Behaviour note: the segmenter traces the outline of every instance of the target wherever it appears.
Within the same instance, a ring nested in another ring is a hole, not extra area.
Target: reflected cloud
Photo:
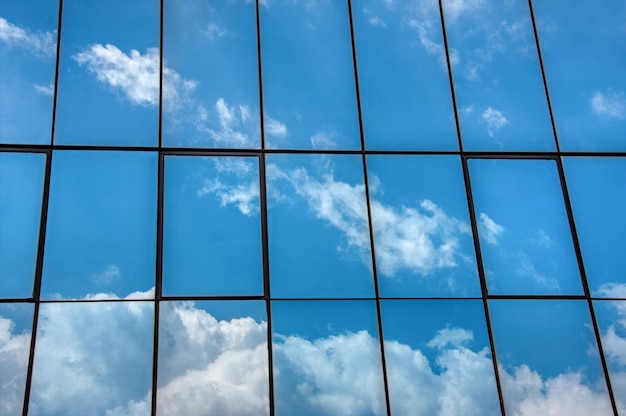
[[[31,406],[40,414],[90,415],[95,407],[108,416],[146,414],[150,407],[150,392],[127,384],[128,369],[151,369],[151,356],[143,346],[151,343],[152,304],[145,302],[80,304],[81,314],[67,305],[51,304],[41,309],[39,343]],[[164,302],[162,306],[158,401],[159,414],[196,416],[209,413],[247,415],[267,414],[268,404],[266,324],[247,317],[219,320],[192,302]],[[422,350],[394,340],[384,341],[394,415],[486,415],[499,413],[491,357],[487,348],[473,349],[473,333],[465,328],[448,327],[438,330]],[[377,360],[379,344],[377,338],[363,330],[308,340],[298,335],[274,335],[275,375],[286,393],[276,398],[282,407],[294,409],[306,408],[317,414],[384,414],[384,403],[379,393],[382,386]],[[509,412],[520,415],[555,414],[582,415],[610,413],[610,405],[605,394],[574,370],[547,379],[524,364],[507,371],[503,366],[499,367]],[[0,318],[0,358],[3,363],[2,409],[21,409],[20,376],[25,373],[30,334],[14,334],[11,320]],[[150,380],[149,372],[141,372],[146,379],[137,380],[141,386]],[[112,295],[94,294],[92,298],[115,299]],[[624,343],[626,339],[613,331],[610,336]],[[64,384],[62,389],[57,388],[59,380],[80,380]],[[143,297],[151,296],[151,292],[143,292]]]
[[[478,226],[479,224],[479,230],[483,239],[489,244],[494,245],[498,244],[498,237],[506,230],[502,225],[498,224],[494,221],[485,213],[481,212],[479,216]]]
[[[593,94],[589,101],[592,111],[597,115],[605,117],[623,120],[626,119],[626,95],[621,91],[616,91],[609,89],[604,92],[597,91]]]
[[[21,48],[39,58],[54,58],[56,55],[56,31],[46,32],[34,32],[29,28],[23,28],[8,21],[4,18],[0,16],[0,41],[10,47]]]
[[[33,86],[36,91],[45,95],[52,96],[54,95],[54,84],[50,83],[50,84],[46,86],[38,85],[33,85]]]
[[[487,124],[488,133],[490,137],[494,137],[497,131],[509,124],[509,121],[504,115],[501,111],[493,109],[492,107],[488,107],[481,115],[482,120]]]
[[[90,279],[98,284],[108,284],[117,279],[121,278],[122,276],[121,272],[118,266],[112,265],[108,265],[104,271],[90,275]]]

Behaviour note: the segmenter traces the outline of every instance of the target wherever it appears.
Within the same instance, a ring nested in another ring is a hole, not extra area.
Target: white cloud
[[[287,135],[287,128],[285,124],[274,119],[267,115],[266,114],[264,122],[264,128],[267,139],[274,138],[280,139],[284,139]],[[268,146],[272,146],[269,143]]]
[[[209,39],[214,41],[215,37],[223,37],[226,33],[226,31],[219,27],[216,23],[212,22],[210,22],[207,26],[205,31],[204,32]]]
[[[33,85],[33,86],[36,91],[45,95],[52,96],[54,95],[54,84],[51,83],[47,86],[37,85]]]
[[[484,0],[445,0],[443,6],[444,6],[445,16],[449,21],[449,23],[453,23],[458,19],[465,14],[468,14],[477,10],[481,8],[484,3]]]
[[[90,275],[90,279],[96,283],[101,284],[108,284],[117,279],[121,278],[122,275],[118,266],[112,265],[108,265],[104,271]]]
[[[153,308],[150,302],[107,302],[103,303],[42,304],[31,406],[39,414],[127,416],[145,414],[150,407],[151,353]],[[243,415],[267,414],[268,398],[266,324],[247,317],[220,321],[191,302],[162,302],[161,309],[158,403],[159,414],[197,416],[206,414]],[[308,340],[300,336],[275,334],[274,355],[278,409],[307,409],[321,415],[385,413],[378,339],[362,330]],[[471,331],[463,328],[447,327],[436,332],[423,351],[393,340],[384,341],[394,415],[499,415],[492,360],[487,348],[474,349]],[[509,370],[499,367],[509,413],[517,415],[561,414],[572,415],[611,414],[607,396],[578,372],[569,371],[547,379],[524,364]],[[28,334],[14,334],[11,321],[0,317],[0,360],[4,366],[0,378],[3,382],[1,409],[21,408],[22,400],[20,391],[29,347]],[[153,291],[135,294],[140,298],[153,297]],[[92,298],[115,299],[113,295],[95,294]],[[4,380],[18,380],[7,388]]]
[[[488,133],[490,137],[494,137],[495,133],[500,129],[510,123],[509,121],[504,115],[501,111],[493,109],[492,107],[488,107],[481,115],[482,118],[487,124]]]
[[[393,277],[399,270],[408,270],[421,275],[427,275],[437,269],[456,267],[459,254],[459,240],[462,234],[470,235],[470,228],[466,223],[449,216],[431,200],[421,200],[415,208],[404,206],[397,208],[384,204],[373,197],[371,201],[371,205],[375,236],[377,263],[382,276]],[[342,232],[345,246],[337,249],[355,249],[366,265],[371,265],[367,212],[364,185],[360,184],[353,185],[335,179],[332,173],[332,167],[325,167],[324,171],[331,171],[317,180],[307,170],[302,168],[284,172],[274,165],[269,165],[267,169],[269,182],[268,195],[276,200],[286,199],[282,196],[292,194],[304,199],[315,217],[326,222]],[[377,177],[371,180],[371,194],[375,196]],[[289,184],[293,190],[282,191],[284,184]]]
[[[0,314],[0,367],[3,371],[0,371],[0,414],[5,415],[18,415],[22,413],[23,395],[26,378],[26,374],[28,361],[28,354],[30,346],[30,333],[14,333],[15,326],[12,320],[4,318]]]
[[[385,23],[379,16],[375,14],[369,9],[365,7],[364,9],[363,7],[363,12],[367,18],[369,23],[373,26],[382,27],[386,27]],[[389,3],[390,7],[391,3]]]
[[[9,46],[23,48],[34,55],[41,58],[53,58],[56,54],[56,31],[43,33],[39,32],[34,33],[28,28],[23,28],[9,22],[0,16],[0,42],[7,44]]]
[[[244,214],[248,216],[252,216],[258,212],[259,187],[258,182],[254,181],[242,184],[232,185],[223,182],[218,178],[205,179],[203,186],[197,192],[197,196],[203,196],[209,194],[214,194],[219,200],[222,207],[233,204]]]
[[[498,224],[494,221],[485,213],[480,213],[479,218],[479,230],[481,235],[486,242],[493,245],[497,244],[497,240],[499,236],[503,233],[505,229],[502,225]]]
[[[439,58],[439,61],[443,68],[447,70],[447,63],[444,45],[442,43],[438,43],[432,40],[432,39],[437,31],[436,25],[432,22],[436,19],[428,18],[421,18],[417,19],[408,19],[408,26],[417,32],[420,43],[426,52]],[[460,62],[458,51],[452,48],[449,48],[450,64],[455,65]]]
[[[312,144],[313,149],[320,149],[325,150],[334,149],[338,146],[333,139],[336,134],[332,132],[327,132],[323,131],[317,133],[310,138],[311,146]]]
[[[542,246],[546,248],[551,248],[553,244],[553,243],[550,237],[546,231],[541,228],[540,228],[535,232],[535,236],[531,241],[536,244]]]
[[[529,260],[524,253],[521,257],[521,261],[516,271],[516,273],[524,278],[532,280],[536,285],[548,291],[555,292],[560,292],[560,286],[557,279],[553,277],[537,271],[533,263]]]
[[[474,108],[473,105],[469,105],[471,106],[466,106],[459,108],[459,113],[462,117],[466,117],[470,116],[473,112]]]
[[[607,118],[626,119],[626,95],[621,91],[617,92],[611,89],[609,89],[604,92],[597,91],[593,94],[589,101],[592,111],[596,114]]]
[[[160,63],[159,52],[157,48],[148,48],[143,55],[138,50],[131,50],[128,55],[115,46],[110,44],[105,45],[95,44],[88,49],[73,56],[80,66],[85,65],[90,72],[96,75],[98,80],[112,89],[125,95],[133,104],[151,106],[157,106],[159,99],[159,73]],[[163,97],[164,109],[168,111],[180,108],[197,86],[196,81],[183,79],[177,72],[165,66],[163,70]]]
[[[221,146],[230,147],[248,147],[252,145],[253,136],[258,130],[258,123],[252,118],[250,107],[243,105],[237,105],[229,106],[225,99],[219,98],[216,102],[214,108],[214,113],[217,117],[219,128],[216,128],[204,125],[198,125],[198,129],[208,134],[213,141]],[[204,116],[205,120],[208,119],[208,114]]]

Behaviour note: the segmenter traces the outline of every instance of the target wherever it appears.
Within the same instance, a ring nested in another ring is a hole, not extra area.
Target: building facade
[[[0,0],[0,414],[5,415],[522,415],[626,415],[626,244],[626,42],[626,5],[623,1],[461,0],[110,0]]]

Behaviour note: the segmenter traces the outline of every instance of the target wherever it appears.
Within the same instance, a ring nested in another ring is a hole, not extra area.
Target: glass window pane
[[[47,1],[3,0],[0,7],[0,143],[12,143],[41,144],[50,143],[54,87],[58,16],[58,1]]]
[[[381,301],[385,340],[385,352],[392,414],[409,416],[428,415],[500,415],[500,410],[494,374],[494,367],[490,352],[482,301]]]
[[[353,10],[359,71],[362,113],[367,147],[371,149],[454,149],[458,147],[439,9],[436,0],[422,1],[419,5],[409,0],[391,1],[366,0],[353,3]]]
[[[174,157],[166,157],[165,180],[163,286],[164,295],[259,295],[263,294],[262,259],[259,210],[258,159],[249,157]]]
[[[210,302],[162,302],[160,312],[161,316],[159,335],[159,370],[157,400],[157,412],[158,416],[193,415],[269,415],[268,351],[265,301],[215,301]]]
[[[134,145],[153,146],[157,145],[159,90],[159,2],[155,0],[138,0],[134,1],[114,0],[104,2],[97,0],[71,0],[63,2],[63,24],[55,134],[54,140],[56,144]]]
[[[300,415],[304,416],[335,415],[385,415],[385,404],[380,353],[380,345],[377,328],[375,303],[371,301],[278,301],[272,303],[275,410],[277,415]]]
[[[572,208],[576,222],[576,228],[583,256],[586,273],[590,288],[594,296],[605,296],[604,292],[613,285],[626,283],[626,270],[623,263],[626,253],[626,247],[623,241],[626,230],[626,186],[626,159],[610,158],[563,158]]]
[[[452,62],[456,96],[464,143],[466,150],[554,150],[555,144],[536,48],[527,0],[511,0],[503,2],[491,2],[483,1],[461,2],[453,0],[444,0],[443,4]]]
[[[594,306],[598,323],[601,333],[601,340],[606,361],[608,367],[612,390],[617,403],[619,414],[626,414],[626,300],[618,301],[598,301],[594,302]],[[611,297],[626,299],[626,284],[621,284],[615,286],[612,290]]]
[[[555,414],[562,415],[613,415],[590,319],[586,301],[534,300],[515,301],[490,301],[489,306],[505,406],[508,414],[539,415]]]
[[[157,157],[154,153],[128,152],[54,151],[53,160],[42,288],[42,298],[77,298],[98,292],[113,293],[123,296],[136,291],[145,291],[154,286],[155,256],[157,169]]]
[[[42,154],[0,153],[0,298],[28,298],[32,296],[34,276],[35,272],[38,246],[43,184],[46,156]]]
[[[0,414],[7,416],[15,416],[22,415],[27,369],[30,349],[33,308],[32,304],[1,303],[0,308]]]
[[[88,416],[105,415],[127,415],[148,416],[150,412],[151,394],[154,308],[152,302],[122,302],[45,303],[40,306],[32,385],[28,415]],[[98,299],[118,299],[114,296],[99,293]],[[147,292],[140,295],[146,298]]]
[[[185,1],[165,0],[164,5],[164,50],[163,141],[166,146],[188,146],[236,148],[245,147],[260,147],[257,50],[255,1],[208,1],[196,0]]]
[[[360,149],[360,144],[352,54],[347,2],[325,0],[305,2],[288,0],[274,0],[261,7],[261,28],[264,86],[265,142],[268,148]]]
[[[469,164],[482,253],[489,292],[496,294],[582,294],[582,285],[565,210],[561,188],[555,162],[548,160],[470,160]]]
[[[626,35],[624,20],[626,16],[626,2],[619,0],[605,0],[601,2],[590,0],[568,1],[534,1],[535,14],[554,115],[561,147],[568,150],[626,150],[624,135],[626,128],[626,56],[623,39]]]
[[[374,288],[371,267],[371,254],[361,156],[351,155],[268,155],[267,160],[268,229],[272,293],[273,297],[374,297]]]
[[[383,297],[480,296],[474,250],[460,161],[458,157],[440,156],[370,156],[367,160],[379,288]],[[418,180],[406,180],[414,177]]]

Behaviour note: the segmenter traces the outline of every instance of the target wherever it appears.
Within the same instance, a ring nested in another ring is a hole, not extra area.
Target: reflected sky
[[[499,294],[582,294],[582,285],[573,247],[571,233],[567,219],[559,179],[554,161],[546,160],[470,160],[469,163],[476,214],[487,282],[490,293]]]
[[[587,278],[593,296],[605,296],[605,289],[615,283],[626,284],[626,274],[620,253],[624,253],[623,237],[626,230],[626,219],[623,214],[626,210],[626,189],[623,185],[623,178],[626,178],[626,160],[615,158],[565,158],[563,162],[578,236],[582,252]]]
[[[49,144],[51,139],[52,108],[53,102],[58,16],[58,2],[26,2],[19,0],[6,0],[0,6],[0,143]]]
[[[603,1],[599,3],[592,0],[582,0],[574,3],[563,0],[534,2],[535,12],[542,52],[560,144],[563,150],[626,150],[624,135],[626,127],[626,48],[622,41],[626,36],[626,3],[620,0]]]
[[[609,372],[612,388],[621,413],[626,411],[626,301],[595,301],[594,306],[599,327],[603,335],[601,340]],[[621,284],[612,287],[610,295],[623,298],[626,297],[626,284]]]
[[[44,264],[42,282],[42,298],[79,298],[91,293],[102,292],[125,296],[132,292],[146,290],[154,285],[155,274],[157,166],[157,154],[145,152],[133,153],[115,152],[70,151],[55,151],[53,155]]]
[[[39,226],[40,220],[44,173],[46,158],[45,154],[0,153],[0,298],[28,298],[32,296],[39,236]]]

